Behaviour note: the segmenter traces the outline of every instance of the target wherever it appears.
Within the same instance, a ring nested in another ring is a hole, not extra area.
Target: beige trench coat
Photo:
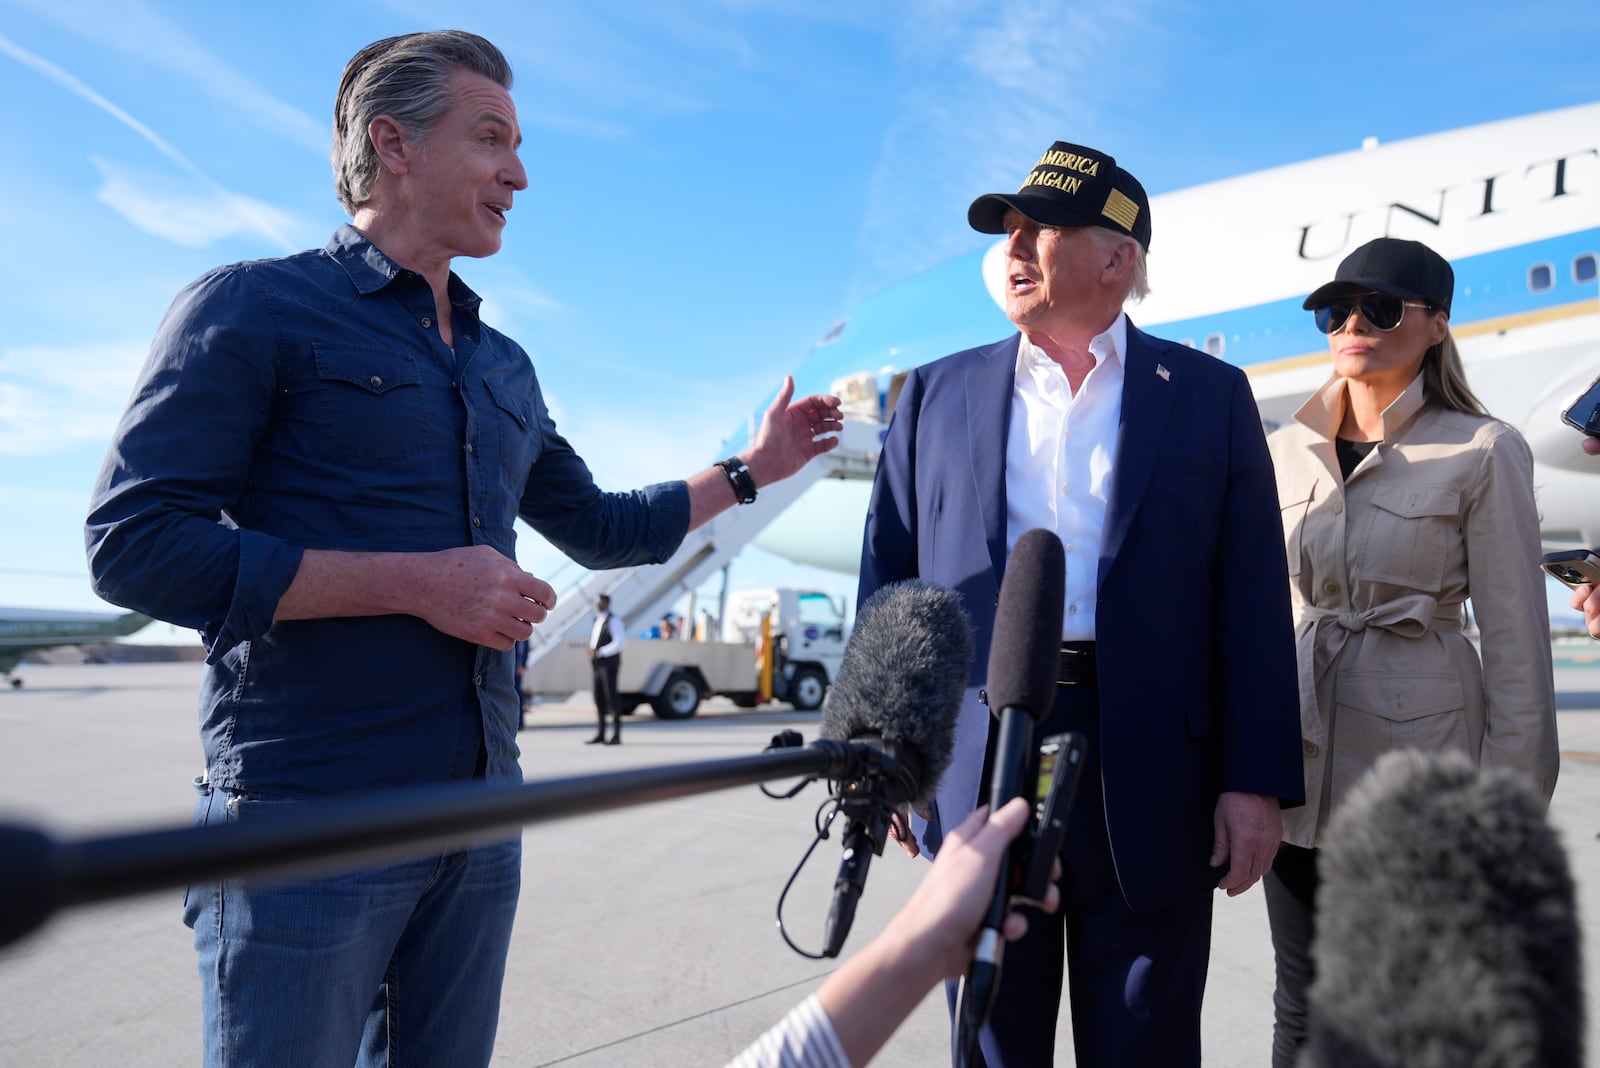
[[[1559,765],[1548,617],[1530,451],[1517,431],[1504,423],[1426,404],[1421,376],[1385,410],[1383,439],[1343,481],[1333,443],[1345,407],[1345,380],[1335,377],[1296,413],[1296,422],[1270,434],[1290,571],[1299,664],[1306,806],[1284,812],[1286,842],[1315,846],[1345,794],[1385,751],[1398,748],[1464,751],[1484,765],[1517,769],[1549,800]],[[1471,595],[1483,659],[1464,632],[1464,602]]]

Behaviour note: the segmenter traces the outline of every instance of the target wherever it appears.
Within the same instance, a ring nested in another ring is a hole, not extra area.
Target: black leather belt
[[[1097,675],[1095,645],[1093,641],[1062,642],[1059,665],[1057,684],[1064,686],[1092,686],[1097,684]]]

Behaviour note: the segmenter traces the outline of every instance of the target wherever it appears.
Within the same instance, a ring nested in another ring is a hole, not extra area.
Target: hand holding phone
[[[1597,378],[1562,414],[1563,421],[1587,435],[1600,437],[1600,378]]]
[[[1548,573],[1573,589],[1585,584],[1600,586],[1600,556],[1591,550],[1578,549],[1544,554],[1540,566]]]

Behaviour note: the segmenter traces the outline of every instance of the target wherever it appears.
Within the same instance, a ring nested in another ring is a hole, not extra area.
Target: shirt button
[[[374,388],[380,388],[383,383],[382,377],[374,375],[369,380],[369,384]]]
[[[1340,588],[1337,582],[1329,581],[1324,584],[1323,588],[1324,592],[1331,595],[1338,593]]]
[[[469,455],[474,452],[474,448],[472,443],[468,442],[465,446],[465,450]]]
[[[1069,605],[1067,610],[1069,614],[1076,614],[1078,610],[1077,604]]]
[[[1070,484],[1062,484],[1060,488],[1060,493],[1063,495],[1067,495],[1070,491]]]
[[[1342,513],[1343,507],[1342,501],[1334,501],[1332,505],[1332,511],[1336,514]]]
[[[432,320],[428,317],[423,317],[420,321],[421,326],[426,329],[432,327]]]
[[[1310,741],[1303,741],[1303,751],[1306,756],[1315,757],[1319,751],[1319,747],[1314,743]]]
[[[482,524],[481,522],[481,518],[475,516],[472,521],[474,528],[480,528]]]
[[[1071,543],[1067,543],[1065,547],[1066,552],[1071,552],[1075,551],[1075,544]]]
[[[474,685],[482,687],[484,680],[484,675],[479,674],[474,677]]]

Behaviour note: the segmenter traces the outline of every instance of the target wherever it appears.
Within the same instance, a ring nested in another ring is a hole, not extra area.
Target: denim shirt
[[[553,423],[526,352],[478,319],[480,299],[452,273],[449,284],[456,348],[442,343],[431,289],[421,276],[394,263],[351,226],[343,226],[324,249],[216,269],[182,291],[168,311],[97,482],[85,535],[95,590],[106,600],[200,632],[209,653],[200,695],[201,732],[211,784],[256,796],[292,798],[471,777],[483,748],[488,779],[517,779],[519,709],[510,655],[449,636],[409,615],[272,621],[305,549],[425,552],[485,543],[514,559],[517,515],[582,566],[601,569],[664,561],[688,530],[688,495],[681,481],[623,493],[604,493]]]

